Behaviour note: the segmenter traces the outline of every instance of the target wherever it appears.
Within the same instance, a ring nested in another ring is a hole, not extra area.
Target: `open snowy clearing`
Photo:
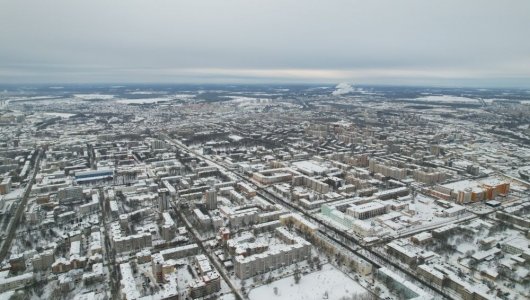
[[[427,95],[429,96],[419,97],[413,100],[428,101],[440,102],[457,103],[474,103],[478,104],[480,102],[476,99],[465,97],[446,95]]]
[[[339,299],[345,296],[350,296],[354,294],[361,294],[368,293],[363,287],[340,271],[329,264],[325,264],[321,271],[314,272],[303,276],[298,284],[295,284],[293,276],[281,279],[270,284],[261,286],[250,291],[249,296],[250,300],[268,300],[270,299],[281,300],[325,299],[324,294],[328,292],[327,299]],[[277,296],[274,291],[275,286],[277,289]]]

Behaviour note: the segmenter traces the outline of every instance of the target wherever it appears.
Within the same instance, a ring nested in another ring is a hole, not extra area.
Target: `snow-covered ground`
[[[244,138],[238,135],[232,134],[233,135],[229,135],[228,138],[236,142],[241,140]]]
[[[113,99],[114,97],[114,95],[102,94],[75,94],[74,96],[77,98],[84,100],[106,100]]]
[[[327,299],[339,299],[345,296],[351,297],[354,294],[362,294],[369,293],[363,287],[340,271],[329,264],[323,266],[322,270],[302,276],[299,283],[295,284],[293,276],[288,277],[274,282],[268,285],[264,285],[254,289],[249,292],[249,298],[252,300],[267,300],[271,299],[278,300],[293,300],[316,299],[326,299],[324,296],[327,291]],[[275,288],[277,288],[277,294],[275,294]]]
[[[17,199],[21,197],[23,197],[22,196],[24,192],[24,188],[17,188],[19,189],[14,189],[9,192],[9,193],[4,195],[4,200],[8,201],[9,200]]]
[[[455,103],[479,103],[478,100],[470,98],[464,97],[445,95],[428,95],[430,96],[419,97],[413,100],[428,101],[442,102]]]
[[[222,300],[235,300],[236,298],[234,294],[230,293],[229,294],[225,294],[218,297],[220,298],[217,299]]]
[[[167,92],[163,91],[131,91],[133,92],[128,92],[128,94],[135,95],[146,95],[163,94],[167,94]]]
[[[56,112],[47,112],[43,114],[46,115],[55,117],[68,118],[69,118],[75,115],[75,114],[66,113]]]
[[[162,97],[160,98],[150,98],[130,99],[120,99],[115,101],[122,104],[147,104],[152,103],[165,102],[173,100],[173,98],[169,97]]]
[[[194,98],[194,95],[182,94],[177,94],[175,95],[171,95],[159,97],[155,97],[151,98],[152,97],[144,98],[120,99],[116,100],[116,102],[124,104],[145,104],[163,102],[167,102],[175,100],[186,100]]]

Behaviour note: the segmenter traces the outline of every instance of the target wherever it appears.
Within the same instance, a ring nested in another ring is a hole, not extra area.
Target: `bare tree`
[[[301,277],[301,273],[299,269],[297,268],[294,273],[294,279],[296,284],[298,284],[300,281]]]

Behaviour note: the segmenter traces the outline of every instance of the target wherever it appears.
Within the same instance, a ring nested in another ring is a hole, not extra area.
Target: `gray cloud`
[[[0,0],[0,83],[30,82],[197,82],[334,82],[351,81],[360,83],[391,84],[523,85],[530,79],[530,40],[527,36],[530,25],[530,2],[526,0],[500,1],[413,0],[347,1],[240,0],[208,1],[139,0],[89,1],[57,0],[53,1],[25,0],[14,1]]]

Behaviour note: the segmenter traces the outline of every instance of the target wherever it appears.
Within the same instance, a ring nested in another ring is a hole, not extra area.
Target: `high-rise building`
[[[206,205],[209,210],[213,210],[217,208],[217,192],[215,188],[213,187],[206,191],[205,193],[206,201]]]
[[[168,189],[164,188],[160,188],[162,189],[158,189],[158,208],[160,212],[163,212],[169,209],[169,193]]]

